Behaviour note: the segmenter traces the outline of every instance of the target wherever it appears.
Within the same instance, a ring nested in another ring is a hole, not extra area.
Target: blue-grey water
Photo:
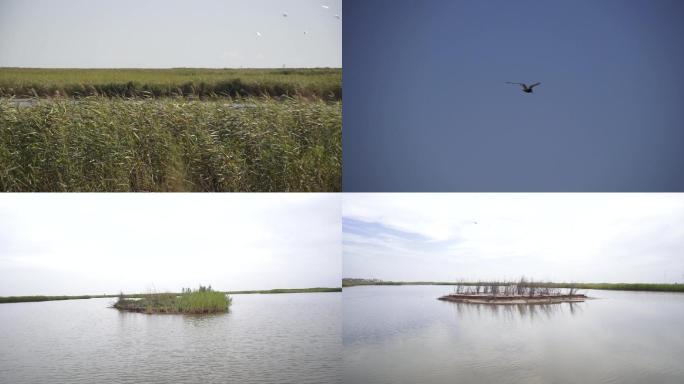
[[[0,304],[0,383],[250,383],[342,383],[341,293],[304,293],[271,295],[234,295],[230,313],[198,316],[178,315],[150,315],[134,313],[123,313],[108,307],[114,299],[98,299],[6,304]]]
[[[440,296],[451,292],[453,288],[444,286],[368,286],[343,289],[343,307],[344,383],[626,383],[684,383],[684,294],[606,291],[588,290],[583,292],[594,298],[583,303],[538,306],[495,306],[453,303],[435,300]]]

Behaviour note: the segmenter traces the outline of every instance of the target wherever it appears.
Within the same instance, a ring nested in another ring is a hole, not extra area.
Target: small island
[[[462,303],[479,304],[490,304],[494,305],[503,304],[554,304],[568,302],[582,302],[588,299],[586,295],[577,293],[577,288],[572,287],[565,290],[558,288],[550,287],[542,283],[536,283],[522,279],[520,281],[508,283],[485,283],[466,286],[462,285],[458,285],[453,294],[446,295],[438,298],[439,300]]]
[[[153,314],[198,314],[221,313],[227,312],[231,304],[232,299],[225,293],[212,290],[210,286],[206,287],[200,285],[197,290],[193,290],[184,288],[180,294],[174,293],[156,293],[148,294],[133,298],[126,297],[123,293],[119,295],[119,300],[111,307],[122,311],[126,311]]]

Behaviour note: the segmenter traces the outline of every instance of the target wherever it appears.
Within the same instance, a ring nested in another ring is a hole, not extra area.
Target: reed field
[[[333,192],[341,190],[341,135],[342,113],[340,70],[318,69],[294,70],[202,70],[186,69],[162,70],[61,70],[0,68],[0,191],[302,191]],[[32,94],[31,99],[17,99]]]
[[[342,95],[342,69],[315,68],[307,69],[203,69],[189,68],[167,69],[50,69],[28,68],[0,68],[0,97],[47,97],[62,96],[77,97],[96,96],[119,97],[169,97],[174,96],[203,98],[261,96],[280,97],[284,95],[329,100],[340,100]]]
[[[341,102],[303,101],[296,98],[280,101],[269,98],[249,98],[237,100],[189,101],[180,99],[127,100],[116,98],[91,97],[79,100],[59,99],[24,107],[0,98],[0,190],[7,191],[339,191],[341,182]]]

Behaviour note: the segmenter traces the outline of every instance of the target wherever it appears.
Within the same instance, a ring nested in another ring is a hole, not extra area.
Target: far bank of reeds
[[[331,288],[318,287],[314,288],[306,288],[284,289],[258,290],[232,291],[226,292],[229,294],[274,294],[297,293],[316,293],[337,292],[341,292],[343,288]]]
[[[95,295],[83,295],[69,296],[65,295],[57,296],[45,296],[41,295],[27,296],[0,296],[0,304],[5,303],[39,302],[43,301],[64,300],[72,300],[98,298],[107,298],[140,299],[156,294],[151,293],[139,294],[121,294],[115,295],[111,294]],[[221,292],[228,295],[239,294],[277,294],[300,293],[318,293],[341,292],[343,288],[333,288],[317,287],[315,288],[274,289],[266,290],[255,290],[233,291]],[[184,292],[179,293],[165,293],[177,296]]]
[[[9,303],[32,302],[54,301],[63,300],[73,300],[84,299],[99,298],[110,297],[106,295],[88,295],[68,296],[64,295],[60,296],[50,296],[36,295],[34,296],[10,296],[0,297],[0,303]]]
[[[542,288],[565,288],[586,289],[609,290],[642,291],[677,292],[684,292],[684,284],[675,283],[671,284],[643,283],[571,283],[563,282],[559,283],[549,282],[534,282],[535,286]],[[412,282],[400,281],[385,281],[377,279],[351,278],[345,278],[342,283],[343,287],[348,287],[368,285],[438,285],[461,286],[502,286],[510,283],[503,281],[477,282],[460,281],[448,282],[441,282],[419,281]]]
[[[106,97],[137,98],[181,97],[207,98],[261,96],[279,97],[284,96],[321,99],[331,101],[342,100],[342,70],[338,68],[274,69],[213,69],[191,68],[161,69],[52,69],[30,68],[0,68],[0,97],[48,97],[63,96],[78,98],[91,96]]]

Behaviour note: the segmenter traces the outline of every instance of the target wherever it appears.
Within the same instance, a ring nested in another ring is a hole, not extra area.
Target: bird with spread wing
[[[522,86],[523,90],[523,92],[528,93],[533,93],[533,88],[541,84],[540,82],[535,83],[530,85],[529,86],[523,83],[513,82],[505,82],[508,84],[516,84]]]

